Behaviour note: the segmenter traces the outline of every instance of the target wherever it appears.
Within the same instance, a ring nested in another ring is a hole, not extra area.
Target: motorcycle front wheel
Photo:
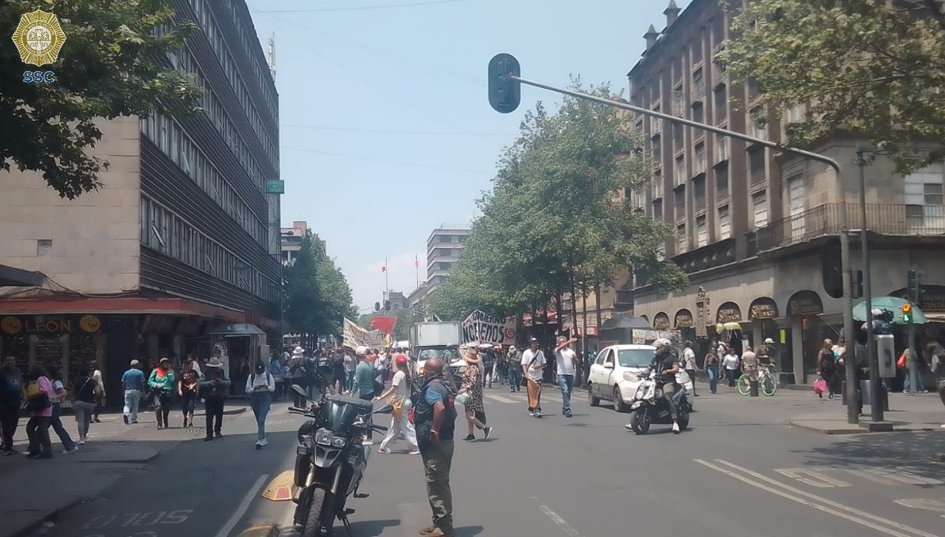
[[[325,507],[326,493],[324,489],[315,487],[312,492],[307,516],[302,527],[301,533],[301,537],[322,537],[322,531],[325,526],[323,521],[329,516],[333,516],[333,514],[327,513],[323,513]],[[330,525],[328,530],[330,534]]]
[[[632,414],[630,422],[631,428],[636,435],[643,435],[648,432],[650,425],[650,421],[645,407],[637,410]]]
[[[680,412],[677,419],[677,423],[679,426],[681,431],[685,431],[688,428],[690,416],[689,416],[688,412]]]

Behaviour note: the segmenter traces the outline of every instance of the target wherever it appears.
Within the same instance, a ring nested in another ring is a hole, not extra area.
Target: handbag
[[[455,398],[455,401],[465,406],[469,401],[471,397],[469,393],[467,392],[461,392],[463,393],[459,393]]]
[[[26,409],[30,411],[42,411],[52,406],[50,399],[47,393],[39,388],[38,384],[32,382],[27,389],[27,398]]]
[[[896,364],[898,368],[905,368],[906,364],[906,352],[908,351],[903,351],[898,359],[897,364]]]
[[[816,394],[820,395],[827,392],[827,384],[826,380],[822,378],[818,378],[813,384],[813,390]]]
[[[405,403],[405,397],[402,397],[398,400],[397,396],[391,396],[389,402],[392,408],[391,416],[395,418],[398,418],[402,416],[404,401]]]

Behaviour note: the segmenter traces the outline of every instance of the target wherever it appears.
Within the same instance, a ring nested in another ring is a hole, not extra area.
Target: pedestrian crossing
[[[485,400],[492,402],[504,404],[525,404],[527,401],[527,394],[524,389],[520,392],[509,392],[500,388],[499,390],[485,390],[483,396]],[[541,395],[542,401],[547,401],[562,402],[561,394],[556,386],[544,388]],[[572,400],[587,400],[587,394],[585,390],[575,391],[571,395]]]

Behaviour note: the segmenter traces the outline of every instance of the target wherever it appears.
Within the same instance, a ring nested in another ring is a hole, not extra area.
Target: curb
[[[876,434],[861,426],[852,426],[848,425],[824,428],[815,427],[793,420],[788,420],[789,426],[821,433],[829,435],[871,434]],[[886,432],[900,433],[921,432],[927,432],[940,431],[942,427],[924,426],[905,426],[897,427],[894,425],[892,431],[883,431]]]
[[[279,527],[275,525],[266,525],[264,526],[256,526],[248,528],[240,533],[238,537],[278,537],[281,532]]]
[[[64,512],[80,504],[85,499],[81,497],[77,497],[57,508],[44,514],[42,517],[18,530],[14,533],[10,534],[10,537],[28,537],[36,535],[36,531],[47,523],[58,517]],[[44,534],[46,532],[41,532],[40,535]]]

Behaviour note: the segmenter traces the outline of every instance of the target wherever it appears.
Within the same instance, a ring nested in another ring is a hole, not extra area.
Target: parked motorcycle
[[[350,535],[348,516],[355,511],[346,507],[349,496],[359,497],[358,490],[369,458],[371,447],[363,445],[363,436],[371,430],[386,431],[386,427],[373,425],[370,418],[374,412],[372,402],[346,396],[322,394],[318,402],[309,400],[304,389],[294,384],[291,389],[311,403],[309,409],[290,408],[288,412],[310,417],[299,429],[294,478],[296,489],[293,500],[297,504],[294,521],[302,537],[331,536],[335,520],[340,520]]]
[[[641,379],[630,405],[631,416],[630,423],[625,427],[640,435],[646,434],[649,430],[651,424],[659,424],[672,425],[673,423],[668,402],[664,398],[662,389],[655,380],[655,372],[652,372],[649,377]],[[680,388],[674,391],[673,397],[677,410],[677,422],[681,430],[685,430],[688,426],[692,408],[687,395],[687,389]]]

